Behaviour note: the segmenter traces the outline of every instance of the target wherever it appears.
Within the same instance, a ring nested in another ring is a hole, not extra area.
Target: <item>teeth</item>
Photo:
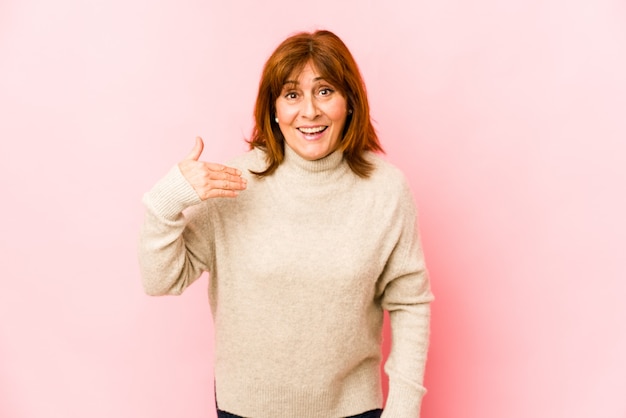
[[[321,127],[305,128],[304,127],[298,128],[302,133],[309,134],[317,133],[322,131],[327,128],[324,126],[319,126]]]

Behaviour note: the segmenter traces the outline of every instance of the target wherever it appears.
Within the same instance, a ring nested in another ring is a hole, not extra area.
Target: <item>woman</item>
[[[403,174],[376,154],[382,150],[371,122],[365,88],[354,59],[342,41],[328,30],[294,35],[278,46],[264,67],[255,108],[255,127],[249,143],[251,150],[226,166],[199,161],[203,143],[198,137],[193,150],[144,196],[146,215],[140,243],[140,261],[145,290],[150,295],[179,294],[205,271],[210,273],[209,295],[215,327],[215,382],[218,417],[381,417],[418,417],[424,389],[422,385],[429,334],[429,303],[432,299],[418,233],[413,199]],[[391,352],[384,368],[389,377],[389,392],[384,413],[380,371],[383,310],[389,311],[393,336]]]

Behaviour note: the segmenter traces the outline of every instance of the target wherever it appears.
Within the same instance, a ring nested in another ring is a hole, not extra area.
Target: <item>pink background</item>
[[[327,27],[340,35],[352,50],[367,82],[374,117],[389,159],[405,171],[416,194],[426,254],[437,299],[433,306],[432,338],[422,418],[626,418],[626,221],[626,7],[624,1],[497,0],[258,2],[172,0],[154,1],[3,0],[0,4],[0,188],[2,195],[0,234],[0,416],[10,418],[120,418],[211,417],[213,400],[211,368],[212,332],[204,278],[181,297],[150,298],[142,294],[136,258],[137,233],[142,219],[141,194],[191,149],[196,134],[205,137],[204,159],[222,162],[244,150],[261,66],[278,42],[295,31]]]

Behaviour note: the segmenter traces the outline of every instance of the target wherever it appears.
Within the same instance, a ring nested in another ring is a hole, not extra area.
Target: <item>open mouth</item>
[[[311,135],[318,134],[324,131],[329,127],[326,126],[320,126],[316,127],[310,127],[312,128],[303,127],[297,128],[299,131],[306,135]]]
[[[321,137],[328,127],[329,126],[319,126],[315,127],[303,127],[297,128],[303,135],[304,139],[309,140],[315,140]]]

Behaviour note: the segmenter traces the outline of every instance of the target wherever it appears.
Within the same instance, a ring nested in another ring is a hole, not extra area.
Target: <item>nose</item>
[[[316,118],[319,114],[319,110],[313,96],[309,96],[304,98],[302,102],[302,107],[300,112],[302,116],[308,119],[312,120]]]

